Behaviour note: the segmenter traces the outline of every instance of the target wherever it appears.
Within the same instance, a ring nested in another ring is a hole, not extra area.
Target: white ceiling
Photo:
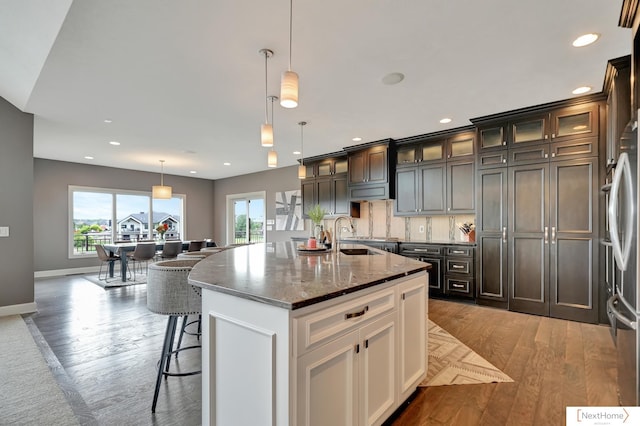
[[[259,128],[264,119],[264,58],[257,51],[268,47],[276,53],[269,61],[268,93],[278,95],[280,74],[288,65],[289,0],[55,0],[2,0],[0,18],[0,95],[23,111],[35,114],[34,157],[157,172],[165,159],[165,173],[215,179],[266,170],[267,148],[260,147]],[[274,108],[275,147],[281,167],[297,164],[293,151],[300,148],[300,120],[310,122],[304,129],[304,155],[309,156],[338,151],[347,146],[387,138],[400,138],[468,125],[471,118],[573,97],[571,90],[586,84],[601,92],[607,60],[631,53],[631,30],[617,27],[622,0],[479,0],[473,1],[437,0],[293,0],[292,69],[300,75],[300,105],[295,109]],[[574,38],[589,31],[602,34],[595,44],[580,49],[570,46]],[[407,76],[399,85],[382,85],[383,75],[400,71]],[[445,126],[438,121],[447,116],[454,120]],[[107,144],[114,139],[122,144],[116,147]],[[351,141],[358,135],[363,142]]]

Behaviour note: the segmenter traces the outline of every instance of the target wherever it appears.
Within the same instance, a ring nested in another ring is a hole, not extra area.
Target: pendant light
[[[300,164],[298,168],[298,178],[301,179],[305,179],[306,177],[306,168],[304,165],[303,144],[303,127],[308,123],[304,121],[302,121],[298,123],[300,125],[301,131],[301,153]]]
[[[172,199],[172,187],[164,185],[163,176],[163,165],[166,160],[159,160],[161,165],[161,181],[160,185],[156,185],[152,186],[152,199]]]
[[[269,57],[273,56],[273,51],[265,48],[259,51],[265,58],[265,122],[261,126],[261,145],[264,147],[273,147],[273,129],[272,124],[269,124],[268,117],[268,106],[267,85],[268,81],[267,68],[267,62]]]
[[[293,0],[290,0],[290,9],[289,32],[289,61],[288,70],[283,72],[281,76],[281,82],[280,103],[283,108],[294,108],[298,106],[298,97],[299,79],[298,74],[291,70],[292,43],[292,6]]]
[[[277,167],[277,153],[273,147],[273,134],[272,139],[271,149],[268,153],[268,167],[273,168]],[[271,121],[272,129],[273,131],[274,117],[274,107],[273,102],[279,98],[273,95],[268,97],[271,102]]]

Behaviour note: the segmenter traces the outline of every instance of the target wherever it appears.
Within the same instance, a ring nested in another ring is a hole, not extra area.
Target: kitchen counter
[[[356,291],[428,269],[430,265],[410,258],[399,256],[380,250],[369,248],[373,255],[350,255],[332,252],[303,254],[297,251],[295,242],[281,242],[249,245],[223,251],[207,258],[195,265],[189,276],[189,281],[192,285],[293,310]],[[340,248],[366,248],[362,245],[341,243]]]

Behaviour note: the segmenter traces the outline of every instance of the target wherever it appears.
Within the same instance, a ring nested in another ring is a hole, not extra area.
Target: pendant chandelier
[[[273,129],[272,124],[269,123],[268,118],[268,104],[267,87],[268,81],[267,66],[267,62],[270,57],[273,56],[273,51],[265,48],[259,51],[265,58],[265,122],[261,126],[261,143],[262,147],[273,147]]]
[[[152,199],[172,199],[172,187],[164,185],[163,176],[163,165],[166,160],[159,160],[161,165],[161,181],[160,185],[156,185],[152,186]]]
[[[292,0],[290,0],[289,33],[289,61],[288,70],[283,72],[281,76],[281,82],[280,103],[283,108],[294,108],[298,106],[298,99],[299,79],[298,74],[291,70],[292,44]]]
[[[298,167],[298,178],[301,179],[305,179],[306,177],[306,168],[304,165],[303,144],[303,127],[308,123],[304,121],[302,121],[298,123],[300,125],[301,131],[301,149],[300,154],[301,152],[300,164]]]

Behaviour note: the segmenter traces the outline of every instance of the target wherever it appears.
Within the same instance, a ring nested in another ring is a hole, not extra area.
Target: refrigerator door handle
[[[629,328],[633,330],[637,330],[637,322],[630,320],[621,313],[616,307],[616,303],[620,301],[619,295],[617,294],[610,297],[607,301],[607,312],[612,314],[616,319]]]
[[[633,190],[634,186],[632,180],[629,160],[626,151],[620,154],[614,178],[611,185],[611,194],[609,200],[608,213],[610,233],[610,237],[614,255],[620,270],[625,271],[629,259],[631,247],[629,243],[632,239],[634,230],[633,223],[634,214],[632,204],[629,202],[625,203],[626,211],[626,220],[624,233],[626,245],[623,247],[619,237],[619,233],[617,219],[617,212],[621,179],[625,179],[625,188],[626,192],[625,196],[627,200],[634,200]]]

